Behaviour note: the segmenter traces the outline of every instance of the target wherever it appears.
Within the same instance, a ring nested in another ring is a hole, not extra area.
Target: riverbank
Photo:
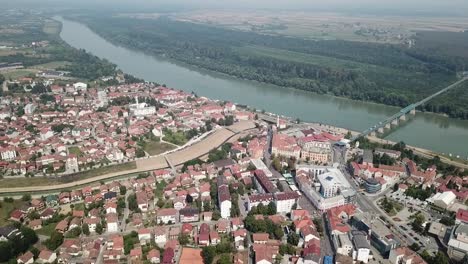
[[[62,24],[61,38],[73,47],[83,49],[99,57],[104,58],[116,64],[123,71],[148,81],[164,83],[171,87],[214,99],[230,101],[286,116],[290,116],[308,122],[327,123],[338,127],[342,127],[357,131],[361,131],[376,124],[400,110],[398,108],[335,97],[315,94],[304,91],[238,79],[192,67],[173,63],[119,46],[114,45],[96,34],[84,25],[66,20],[60,20]],[[410,145],[432,150],[442,153],[449,153],[466,157],[468,153],[468,121],[452,119],[440,115],[425,113],[417,113],[412,120],[386,137],[394,142],[403,141]]]
[[[451,165],[455,166],[462,169],[468,169],[468,160],[463,162],[459,161],[453,160],[437,152],[422,148],[409,145],[406,145],[407,148],[412,150],[415,154],[425,158],[431,159],[437,157],[439,157],[442,162]],[[347,134],[349,130],[353,136],[359,134],[360,132],[334,126],[330,125],[326,125],[319,123],[307,123],[314,127],[314,126],[322,130],[324,127],[333,133],[343,134]],[[368,136],[367,138],[372,142],[382,144],[393,145],[399,142],[386,139],[376,137]]]

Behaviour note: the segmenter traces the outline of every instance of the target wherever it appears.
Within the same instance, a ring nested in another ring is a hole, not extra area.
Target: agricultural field
[[[297,12],[289,11],[277,12],[261,11],[241,12],[226,10],[198,10],[173,14],[174,18],[181,21],[206,24],[244,31],[249,31],[266,34],[290,36],[310,39],[329,40],[339,39],[344,40],[384,43],[404,43],[419,30],[459,32],[467,28],[468,18],[461,18],[439,17],[435,18],[427,17],[394,17],[390,16],[352,15],[337,13],[307,12]],[[144,18],[151,18],[147,14]],[[155,14],[152,18],[158,18]],[[140,16],[133,16],[140,19]]]
[[[208,70],[219,72],[240,78],[273,84],[282,87],[291,87],[316,93],[403,107],[419,100],[447,86],[456,80],[459,72],[468,64],[468,58],[460,56],[455,52],[446,51],[455,44],[461,52],[465,48],[463,33],[457,32],[468,20],[463,18],[458,21],[441,18],[440,22],[446,28],[451,30],[451,40],[458,40],[453,43],[439,44],[445,49],[433,50],[430,45],[436,45],[437,41],[430,42],[431,37],[424,35],[428,41],[418,41],[416,31],[411,30],[411,36],[401,42],[361,40],[352,42],[350,38],[323,40],[285,36],[281,34],[266,34],[262,31],[250,30],[240,30],[231,26],[245,18],[250,23],[269,23],[269,16],[251,17],[247,14],[240,14],[240,18],[221,12],[212,15],[219,19],[225,14],[232,22],[225,26],[220,26],[214,21],[205,22],[190,20],[190,14],[183,20],[179,14],[173,14],[173,19],[159,18],[155,16],[128,16],[84,15],[71,18],[80,21],[111,42],[141,51],[151,55],[162,56]],[[450,94],[450,98],[440,96],[417,110],[442,113],[455,118],[468,119],[467,93],[462,89],[454,89]],[[403,19],[401,23],[405,22],[415,28],[438,28],[430,20],[410,21]],[[376,25],[381,24],[390,25],[393,20],[385,18],[360,18],[357,23],[362,26],[365,21]],[[164,141],[180,145],[186,142],[180,133],[165,134]],[[284,14],[280,13],[277,20],[281,20]],[[287,18],[294,19],[289,12]]]
[[[46,22],[44,24],[42,29],[44,33],[52,35],[56,35],[60,33],[61,26],[59,22],[54,20],[46,20]]]

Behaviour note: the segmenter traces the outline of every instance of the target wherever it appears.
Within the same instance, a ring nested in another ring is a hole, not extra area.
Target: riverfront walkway
[[[10,188],[0,188],[0,194],[21,195],[25,193],[30,193],[34,194],[59,192],[66,189],[71,190],[86,185],[88,185],[102,181],[108,181],[123,176],[160,169],[169,168],[169,166],[163,154],[158,156],[145,159],[141,159],[136,161],[137,168],[135,169],[106,174],[94,177],[63,184],[39,186],[33,186]],[[173,162],[173,166],[178,166],[190,160],[204,156],[213,149],[220,147],[224,143],[251,129],[255,128],[254,122],[250,121],[241,121],[229,126],[229,130],[226,128],[219,129],[202,140],[195,143],[187,147],[166,155]],[[235,133],[231,131],[238,131]]]

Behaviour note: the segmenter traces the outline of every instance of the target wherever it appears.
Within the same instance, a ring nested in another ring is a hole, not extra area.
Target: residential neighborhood
[[[0,243],[16,247],[15,240],[27,241],[27,247],[8,253],[14,263],[253,263],[274,264],[366,263],[445,263],[433,261],[465,261],[466,255],[468,178],[459,171],[451,171],[436,160],[422,160],[398,145],[373,147],[370,143],[352,144],[345,133],[315,124],[298,123],[286,118],[259,112],[228,102],[217,101],[151,83],[137,83],[108,86],[103,89],[91,88],[85,83],[72,83],[64,85],[50,84],[44,93],[37,94],[27,99],[10,96],[1,97],[1,171],[4,179],[66,179],[70,181],[111,172],[111,167],[121,171],[123,175],[56,192],[23,194],[17,197],[5,197],[1,203],[5,215],[0,228]],[[125,175],[125,171],[134,168],[134,162],[179,151],[219,129],[244,121],[253,122],[253,127],[242,131],[213,149],[206,150],[206,154],[178,165]],[[337,161],[337,145],[347,145],[346,164]],[[22,84],[31,80],[17,80]]]

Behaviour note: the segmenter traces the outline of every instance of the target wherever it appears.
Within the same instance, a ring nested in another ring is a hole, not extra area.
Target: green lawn
[[[94,169],[89,171],[79,172],[73,175],[68,175],[60,177],[56,179],[52,178],[40,177],[33,177],[29,178],[23,177],[24,178],[4,179],[0,179],[0,186],[5,188],[9,188],[31,186],[58,185],[65,182],[69,182],[81,180],[98,176],[103,175],[108,173],[121,172],[128,170],[136,169],[136,163],[135,161],[127,163],[120,164]]]
[[[23,177],[21,178],[1,179],[0,182],[0,186],[3,188],[24,187],[29,186],[52,185],[61,183],[58,180],[50,178],[42,177],[33,177],[29,178]]]
[[[144,151],[145,151],[151,155],[151,156],[160,154],[173,149],[175,148],[174,146],[166,143],[163,143],[155,141],[148,141],[150,142],[146,142],[143,147]]]
[[[20,200],[16,200],[12,203],[8,203],[3,201],[3,198],[0,203],[0,226],[3,226],[7,224],[8,223],[9,215],[13,210],[21,207],[24,203],[24,202]]]
[[[85,209],[84,203],[80,203],[78,204],[74,204],[74,210],[80,211]]]
[[[70,153],[71,154],[75,154],[76,156],[80,156],[82,155],[82,151],[78,148],[80,147],[69,147],[68,150]]]
[[[35,74],[36,72],[36,70],[26,69],[17,69],[15,70],[14,70],[2,73],[2,75],[4,75],[6,79],[14,79],[27,76],[31,74]]]
[[[49,238],[54,231],[57,224],[58,223],[51,223],[48,225],[44,226],[40,229],[35,232],[39,235],[49,236]]]
[[[137,162],[133,161],[131,162],[103,167],[87,171],[79,172],[75,174],[61,177],[61,181],[64,182],[69,182],[81,180],[110,173],[121,172],[128,170],[136,169],[136,163]]]
[[[70,64],[69,62],[65,61],[52,61],[52,62],[41,64],[35,65],[30,68],[45,70],[46,69],[54,69],[65,66]]]
[[[164,134],[163,140],[167,142],[173,143],[173,144],[181,146],[185,144],[188,140],[186,136],[183,132],[180,131],[176,132],[169,131],[165,131]]]

